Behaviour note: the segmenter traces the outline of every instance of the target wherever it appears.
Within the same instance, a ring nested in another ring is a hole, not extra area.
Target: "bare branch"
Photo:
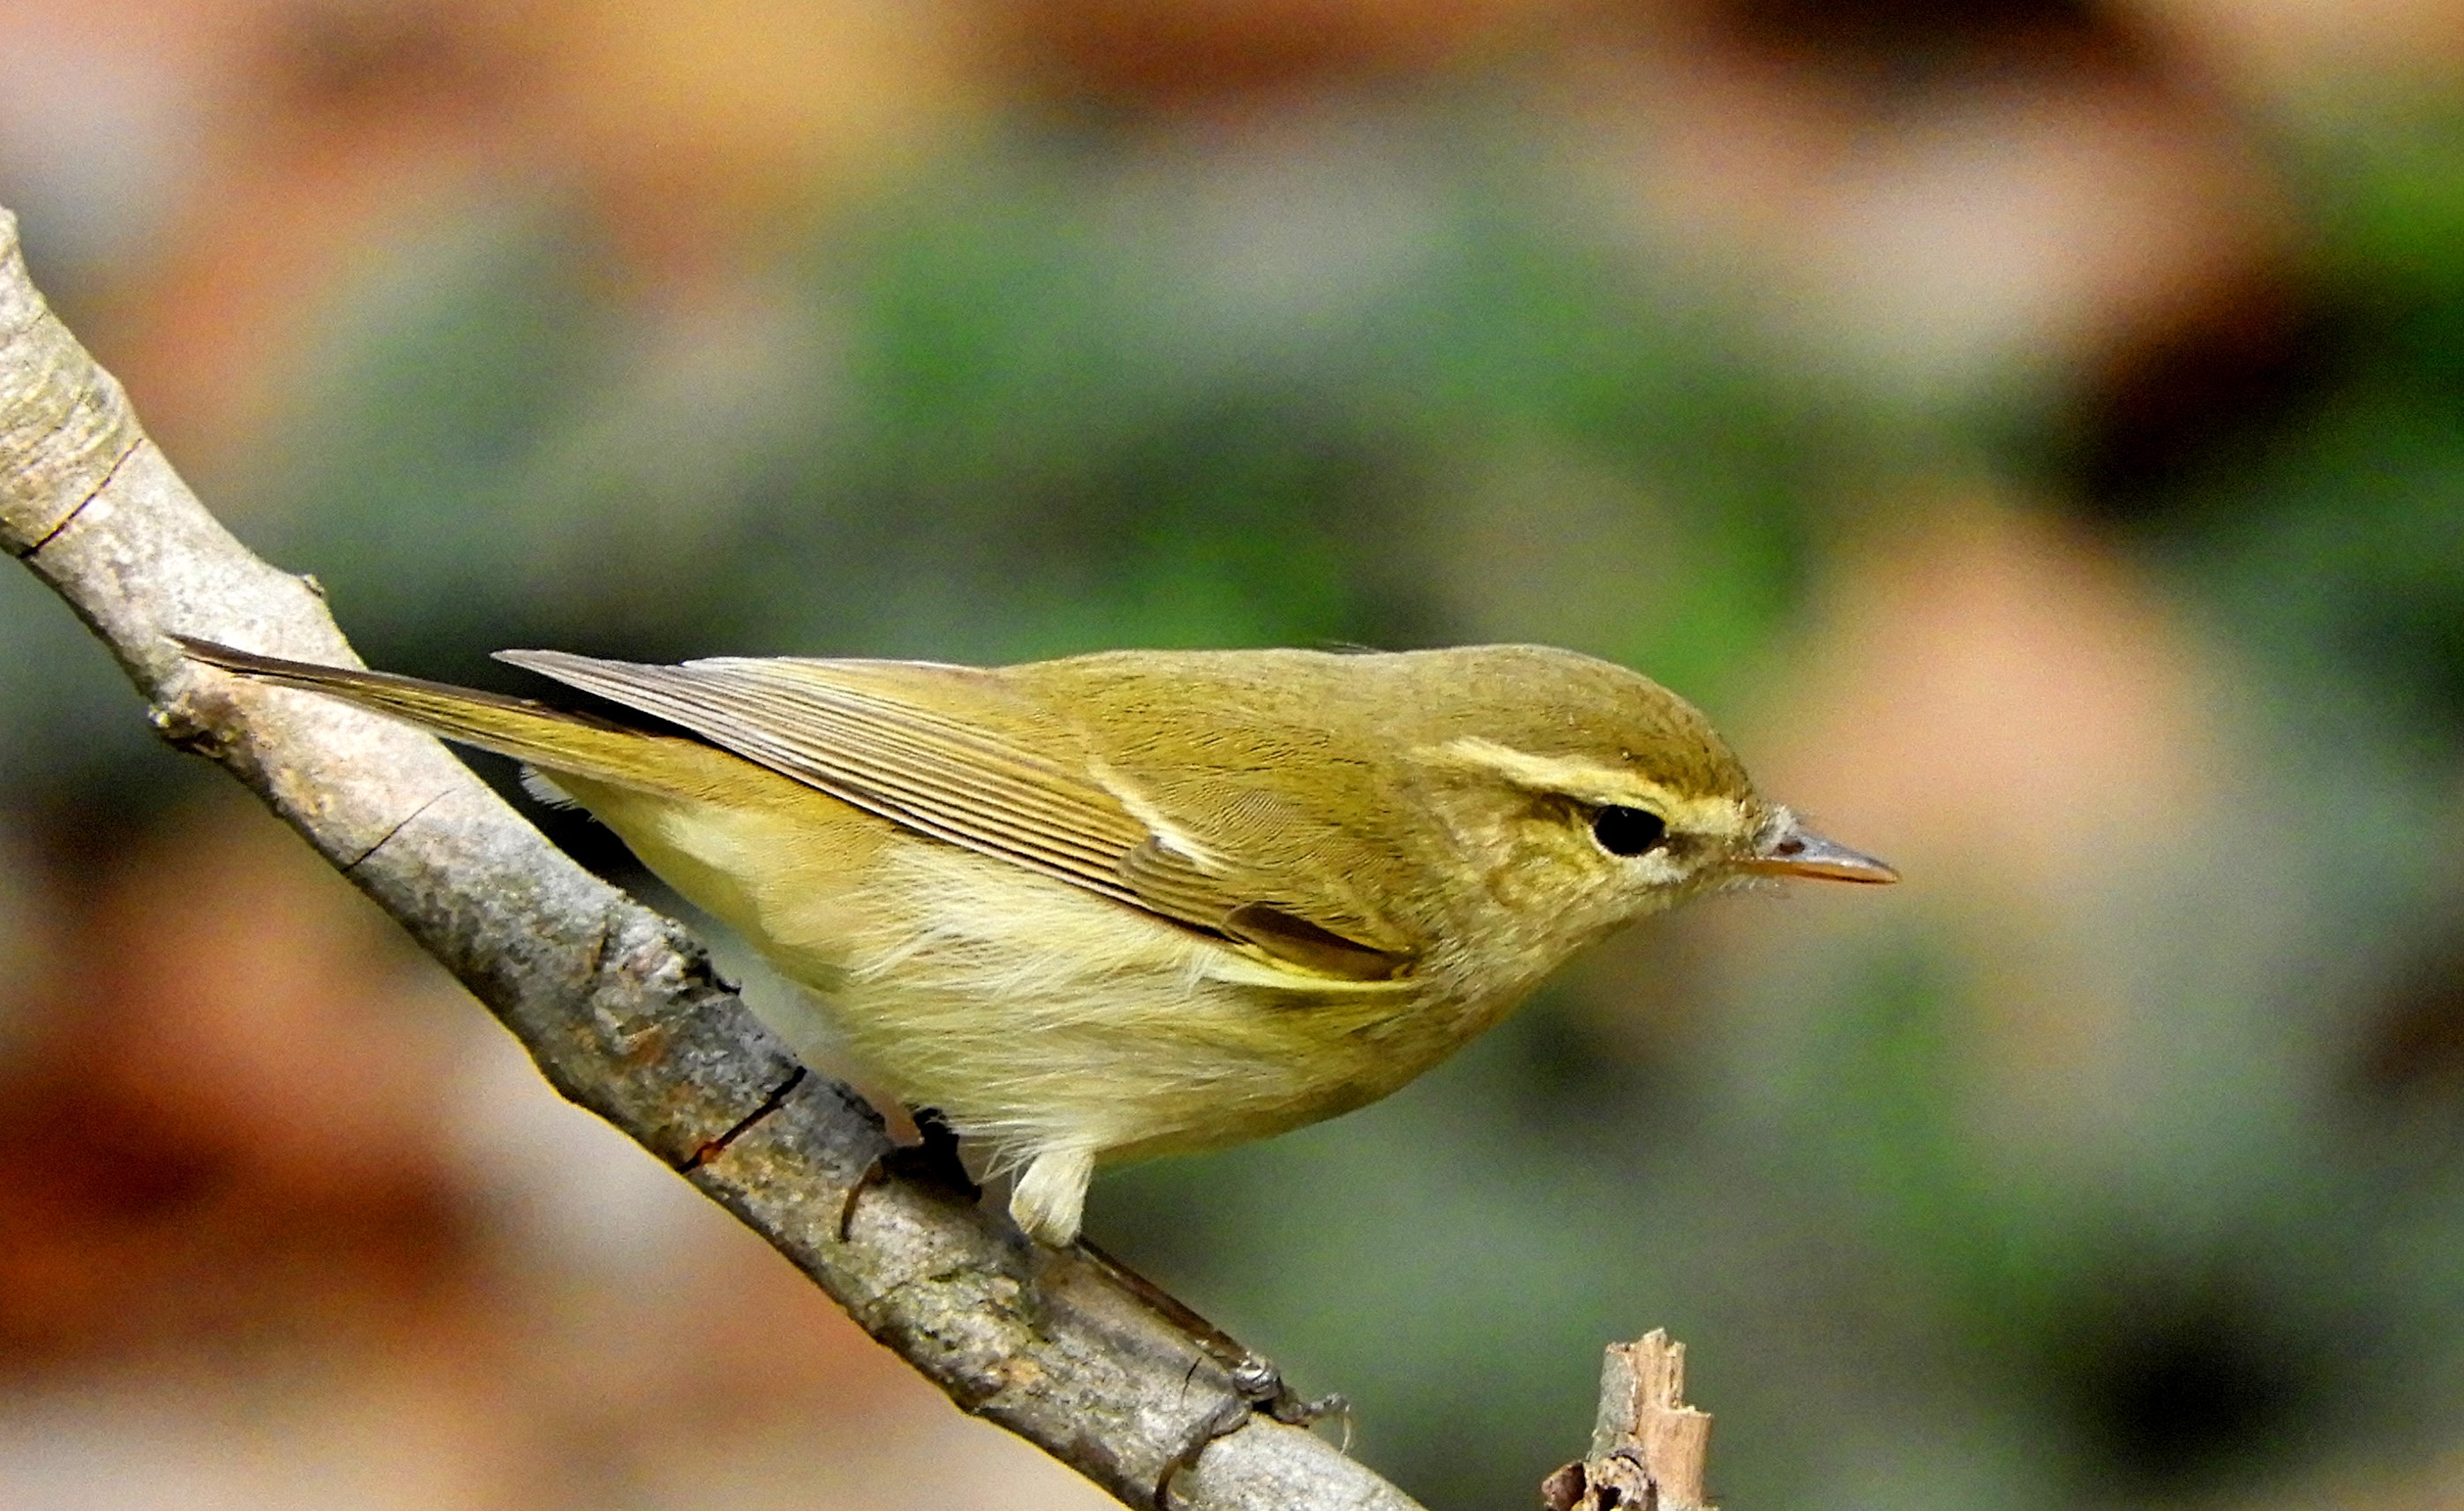
[[[1541,1497],[1549,1511],[1708,1511],[1704,1486],[1711,1417],[1683,1401],[1684,1347],[1657,1328],[1635,1343],[1612,1345],[1605,1350],[1599,1405],[1593,1438],[1585,1459],[1562,1467],[1542,1482]]]
[[[877,1115],[843,1084],[807,1073],[714,976],[696,940],[572,864],[431,738],[329,700],[201,672],[165,636],[174,631],[301,659],[358,665],[312,582],[270,567],[222,530],[143,431],[122,391],[50,312],[25,274],[13,216],[0,208],[0,543],[49,582],[121,661],[168,741],[220,762],[446,964],[518,1038],[557,1090],[624,1130],[759,1234],[962,1407],[1016,1432],[1133,1505],[1152,1505],[1158,1486],[1237,1398],[1223,1370],[1141,1303],[1078,1259],[1034,1248],[1002,1219],[894,1177],[864,1193],[840,1237],[846,1193],[888,1146]],[[1170,1505],[1225,1511],[1411,1511],[1410,1500],[1310,1433],[1254,1418],[1170,1478]]]

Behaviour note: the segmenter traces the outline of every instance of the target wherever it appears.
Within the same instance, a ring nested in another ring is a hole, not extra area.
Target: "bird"
[[[303,663],[180,637],[187,656],[225,672],[331,696],[523,762],[538,787],[586,809],[683,897],[738,932],[803,995],[824,1028],[897,1097],[985,1149],[1020,1229],[1048,1246],[1072,1244],[1098,1165],[1235,1145],[1338,1115],[1391,1094],[1496,1022],[1574,953],[1621,927],[1698,896],[1781,876],[1881,884],[1899,879],[1886,864],[1811,832],[1788,807],[1766,800],[1705,716],[1679,695],[1623,666],[1547,646],[1487,645],[1386,652],[1293,649],[1115,650],[993,668],[896,660],[728,656],[655,666],[550,650],[501,650],[497,658],[562,685],[559,701],[531,700],[371,670]]]

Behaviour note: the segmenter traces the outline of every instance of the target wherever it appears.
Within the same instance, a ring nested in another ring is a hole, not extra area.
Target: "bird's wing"
[[[1361,981],[1393,979],[1409,964],[1409,949],[1335,899],[1312,908],[1307,879],[1265,876],[1221,854],[1222,846],[1170,832],[1137,814],[1074,728],[989,671],[930,663],[726,658],[666,666],[625,663],[553,651],[505,651],[498,658],[691,731],[718,746],[912,830],[1036,870],[1187,927],[1244,942],[1314,974]]]

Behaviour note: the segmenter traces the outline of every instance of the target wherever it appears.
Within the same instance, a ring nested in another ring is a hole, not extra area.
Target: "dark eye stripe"
[[[1622,857],[1639,856],[1660,845],[1666,838],[1666,823],[1660,816],[1641,809],[1622,806],[1606,806],[1595,811],[1592,822],[1595,838],[1605,851]]]

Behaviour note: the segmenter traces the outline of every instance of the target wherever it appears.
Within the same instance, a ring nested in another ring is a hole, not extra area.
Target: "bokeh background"
[[[1091,1230],[1319,1389],[1359,1402],[1358,1454],[1441,1509],[1518,1505],[1585,1437],[1599,1346],[1662,1325],[1691,1345],[1692,1396],[1718,1415],[1713,1485],[1731,1507],[2464,1506],[2464,5],[2454,0],[16,0],[0,10],[0,181],[40,280],[207,497],[261,552],[317,577],[377,665],[511,687],[489,648],[1022,658],[1100,646],[1548,640],[1626,661],[1704,703],[1772,791],[1907,873],[1893,891],[1723,899],[1603,949],[1516,1019],[1388,1104],[1260,1147],[1100,1178]],[[135,698],[61,606],[15,573],[0,588],[0,1508],[1091,1507],[1094,1491],[938,1398],[714,1208],[553,1094],[460,992],[215,774],[150,743]],[[586,822],[542,817],[590,865],[642,881]]]

